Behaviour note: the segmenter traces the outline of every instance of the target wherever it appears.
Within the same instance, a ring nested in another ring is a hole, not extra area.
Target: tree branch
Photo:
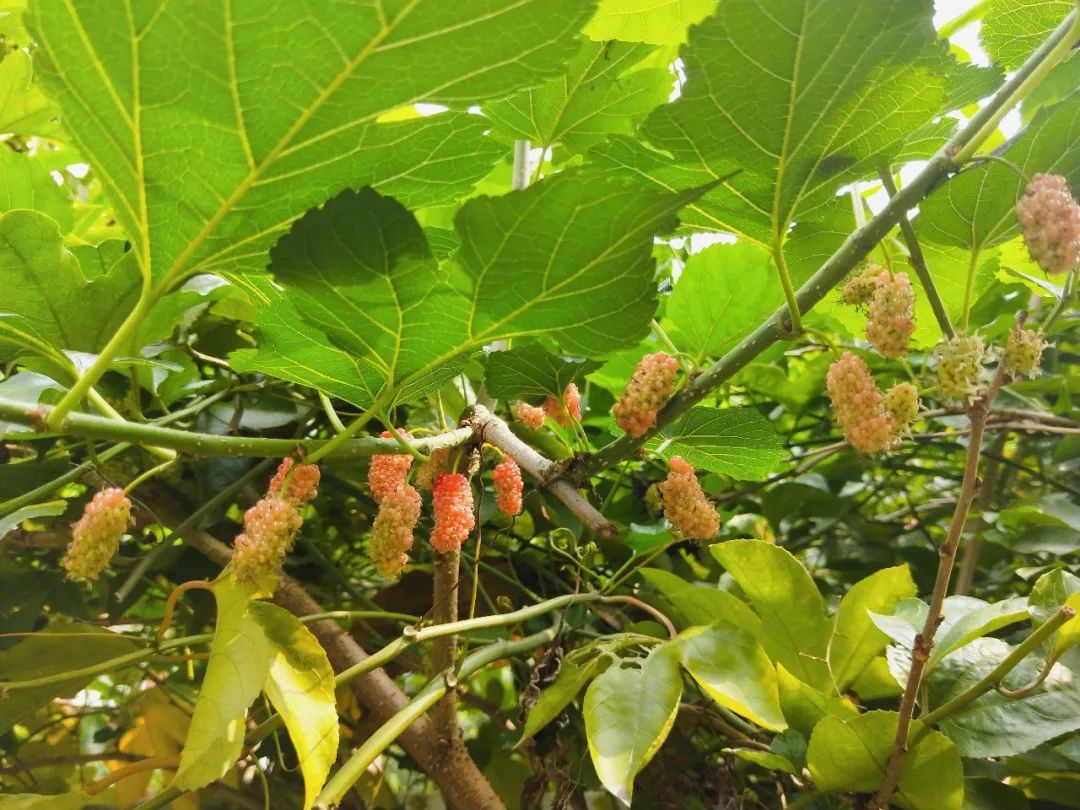
[[[436,624],[441,625],[455,623],[458,619],[460,554],[457,550],[446,553],[433,552],[434,566],[433,601],[433,611]],[[440,745],[448,749],[462,745],[458,724],[456,696],[452,688],[435,706],[432,715]],[[437,640],[432,647],[432,672],[449,671],[454,665],[457,651],[456,635],[447,635]]]

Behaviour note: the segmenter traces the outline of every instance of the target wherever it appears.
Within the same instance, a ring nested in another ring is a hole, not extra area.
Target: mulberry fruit
[[[255,584],[264,576],[278,573],[287,553],[292,547],[296,535],[302,526],[303,520],[295,507],[289,502],[274,495],[267,495],[247,510],[244,516],[244,531],[234,540],[233,557],[234,570],[238,581],[248,584]]]
[[[449,470],[451,449],[445,448],[431,452],[428,461],[420,466],[414,476],[415,485],[421,490],[430,490],[438,476]]]
[[[895,384],[884,393],[884,406],[892,420],[893,432],[895,436],[905,435],[909,433],[911,424],[917,418],[919,409],[919,399],[916,387],[912,383],[905,382]]]
[[[317,498],[320,472],[318,465],[301,464],[294,466],[293,458],[288,458],[283,459],[276,473],[271,480],[268,492],[284,499],[297,508]],[[286,490],[282,492],[287,477],[288,483]]]
[[[655,425],[658,412],[668,401],[674,389],[678,367],[676,360],[664,352],[658,352],[642,358],[614,408],[614,414],[618,425],[632,437],[639,438]]]
[[[543,425],[546,414],[545,408],[531,405],[523,401],[519,401],[514,408],[515,418],[526,427],[532,430],[539,430]]]
[[[942,342],[935,349],[935,355],[937,378],[937,389],[940,396],[946,399],[968,400],[979,395],[983,389],[985,381],[984,363],[986,359],[986,351],[981,337],[977,335],[957,336]]]
[[[369,470],[368,483],[375,500],[378,504],[389,494],[404,488],[407,474],[413,462],[413,457],[407,453],[400,454],[377,454],[372,456]],[[388,431],[383,431],[381,438],[391,438],[392,434]],[[409,437],[407,433],[402,432],[402,436]]]
[[[523,481],[519,466],[512,458],[508,458],[495,467],[492,474],[495,488],[497,508],[505,515],[513,517],[521,513],[523,509]]]
[[[1023,238],[1032,259],[1047,273],[1053,275],[1067,272],[1077,266],[1080,256],[1080,207],[1070,192],[1065,178],[1059,175],[1035,174],[1016,206],[1016,214],[1022,230]]]
[[[673,456],[669,462],[669,473],[665,481],[659,484],[665,517],[685,538],[699,540],[709,540],[719,532],[719,517],[711,503],[705,495],[695,475],[694,468],[680,456]]]
[[[406,485],[399,490],[388,494],[382,500],[372,528],[369,543],[369,555],[381,576],[397,579],[408,561],[408,551],[413,543],[413,533],[420,516],[422,502],[420,494],[413,486]]]
[[[84,509],[83,516],[71,527],[73,536],[61,563],[70,578],[94,582],[106,568],[118,550],[121,539],[129,525],[131,513],[131,503],[121,488],[105,488],[96,493]]]
[[[430,542],[437,552],[446,553],[459,550],[462,544],[467,538],[475,525],[472,490],[468,480],[464,475],[457,473],[444,473],[436,479],[433,489],[433,503],[434,525]]]
[[[1009,334],[1004,355],[1002,360],[1004,372],[1013,378],[1023,375],[1034,376],[1038,374],[1041,357],[1045,344],[1042,333],[1034,330],[1028,330],[1018,327]]]
[[[843,303],[854,306],[862,306],[870,302],[875,292],[882,283],[883,277],[888,278],[888,271],[876,264],[871,263],[865,269],[849,278],[844,285],[841,292],[841,298]]]
[[[860,358],[850,352],[846,352],[831,365],[827,375],[827,391],[833,407],[835,420],[849,443],[860,452],[875,453],[889,449],[895,442],[892,418],[886,410],[883,397],[873,380],[868,367]]]
[[[900,357],[906,352],[911,336],[915,329],[914,315],[914,295],[908,275],[904,273],[898,273],[890,277],[886,273],[881,282],[873,293],[870,301],[866,334],[870,344],[884,356],[890,358]]]
[[[541,407],[546,416],[562,427],[566,427],[571,419],[575,422],[581,422],[581,396],[576,384],[570,383],[564,391],[561,401],[551,394],[547,397]]]

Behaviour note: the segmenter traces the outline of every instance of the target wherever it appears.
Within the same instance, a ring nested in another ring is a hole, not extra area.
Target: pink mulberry
[[[663,351],[642,357],[614,409],[614,415],[619,426],[634,438],[639,438],[655,425],[658,412],[668,401],[674,389],[678,367],[677,361]]]
[[[241,583],[256,584],[261,578],[278,572],[302,525],[303,521],[296,508],[289,502],[273,495],[267,495],[247,510],[244,516],[244,531],[234,540],[233,561],[236,577]]]
[[[513,459],[509,457],[494,468],[492,475],[495,487],[497,508],[505,515],[512,517],[521,513],[523,509],[523,481],[519,466]]]
[[[562,427],[566,427],[571,419],[575,422],[581,422],[581,396],[576,384],[570,383],[564,391],[561,401],[551,394],[547,397],[541,407],[547,417]]]
[[[906,352],[911,336],[915,329],[914,314],[914,295],[908,275],[904,273],[898,273],[890,277],[885,273],[880,284],[873,293],[869,307],[867,327],[867,339],[884,356],[890,358],[900,357]]]
[[[875,292],[882,283],[882,277],[888,278],[888,271],[876,264],[870,263],[865,269],[849,278],[845,283],[841,292],[841,299],[846,304],[854,306],[862,306],[870,302]]]
[[[883,397],[873,380],[868,367],[863,360],[850,352],[846,352],[831,365],[827,375],[827,391],[833,406],[835,420],[849,443],[858,450],[865,453],[875,453],[891,448],[895,442],[892,419],[885,408]]]
[[[459,550],[462,544],[467,538],[475,525],[472,490],[468,480],[464,475],[457,473],[444,473],[436,479],[433,489],[433,503],[434,525],[430,542],[437,552],[446,553]]]
[[[121,488],[105,488],[96,493],[86,505],[82,517],[71,527],[73,536],[61,563],[70,578],[94,582],[106,568],[118,550],[121,539],[129,525],[131,513],[131,503]]]
[[[372,528],[369,543],[369,554],[380,575],[390,578],[397,578],[408,562],[408,551],[413,543],[413,533],[420,516],[422,501],[417,488],[407,485],[399,490],[388,494],[382,500]]]
[[[1004,355],[1002,361],[1005,373],[1013,377],[1024,375],[1034,376],[1038,374],[1041,357],[1045,344],[1042,333],[1035,330],[1028,330],[1017,327],[1009,334]]]
[[[514,408],[515,418],[526,427],[532,430],[539,430],[543,425],[546,414],[545,408],[531,405],[523,401],[519,401]]]
[[[413,457],[407,453],[400,454],[377,454],[372,456],[369,470],[368,483],[374,498],[378,504],[389,494],[404,488],[407,474],[413,462]],[[381,438],[392,438],[392,434],[388,431],[383,431]],[[407,433],[402,432],[402,436],[409,437]]]
[[[288,457],[283,459],[276,473],[270,481],[268,493],[281,497],[298,508],[304,504],[312,501],[317,497],[320,478],[320,471],[318,465],[300,464],[294,467],[294,460]],[[282,495],[282,487],[288,477],[288,488]]]
[[[709,540],[718,534],[720,524],[718,515],[703,491],[695,475],[694,468],[680,456],[673,456],[669,462],[670,469],[666,480],[658,485],[662,496],[664,514],[668,521],[686,538],[698,540]]]
[[[451,449],[445,448],[431,452],[428,461],[420,466],[414,476],[414,481],[417,487],[422,490],[430,490],[439,475],[449,470]]]
[[[1041,174],[1034,175],[1016,206],[1017,218],[1021,226],[1024,241],[1031,257],[1046,273],[1053,275],[1067,272],[1077,266],[1080,256],[1080,207],[1070,192],[1065,178],[1059,175]]]

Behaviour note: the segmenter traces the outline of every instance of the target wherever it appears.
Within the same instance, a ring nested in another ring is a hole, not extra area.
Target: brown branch
[[[934,637],[943,617],[941,611],[948,589],[960,542],[969,511],[980,486],[979,468],[982,440],[992,401],[1005,380],[999,371],[984,394],[970,405],[968,415],[971,427],[963,479],[947,537],[938,550],[939,564],[924,626],[914,641],[911,666],[900,705],[897,731],[885,774],[883,785],[867,806],[869,810],[883,810],[888,807],[890,797],[896,789],[907,750],[908,736],[923,673],[934,645]]]
[[[985,515],[986,510],[990,507],[994,498],[1000,471],[1002,466],[1000,458],[1009,434],[1003,431],[996,437],[989,454],[976,506],[979,513],[973,526],[971,538],[964,547],[954,591],[958,595],[966,595],[970,592],[982,547],[982,533],[988,525]]]
[[[478,440],[486,442],[496,447],[515,460],[522,469],[535,479],[558,499],[588,528],[603,539],[613,539],[618,531],[578,490],[563,474],[561,466],[543,456],[515,435],[504,421],[480,404],[472,407],[463,422],[472,428]]]
[[[460,554],[457,550],[444,553],[433,552],[434,564],[433,610],[434,624],[444,624],[458,621]],[[432,708],[432,716],[439,744],[448,750],[463,745],[458,724],[456,695],[455,690],[449,689],[446,695]],[[436,639],[432,646],[431,674],[446,671],[452,671],[456,660],[457,636],[452,635]]]

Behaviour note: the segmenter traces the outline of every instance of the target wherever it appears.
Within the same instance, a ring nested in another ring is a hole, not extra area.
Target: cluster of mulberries
[[[86,505],[82,516],[72,527],[72,539],[61,562],[62,567],[66,570],[70,578],[94,582],[101,575],[117,552],[122,537],[129,525],[131,513],[131,502],[121,489],[113,487],[100,490]]]
[[[693,466],[677,455],[669,460],[669,473],[665,481],[659,484],[665,517],[685,538],[699,540],[709,540],[719,532],[719,516],[704,493],[696,477]]]
[[[257,584],[262,577],[278,572],[302,525],[303,521],[294,504],[275,495],[267,495],[247,510],[244,516],[244,531],[234,540],[233,555],[234,570],[238,581],[248,584]]]
[[[373,524],[369,542],[369,555],[380,575],[397,579],[408,562],[408,552],[413,543],[413,533],[420,516],[422,501],[417,489],[409,485],[403,485],[399,490],[386,494],[379,503],[379,509]]]
[[[936,366],[938,394],[945,399],[967,400],[978,396],[983,389],[985,382],[985,372],[984,365],[987,353],[982,339],[979,335],[958,336],[942,341],[936,348],[934,354]]]
[[[388,494],[399,491],[405,484],[406,478],[413,461],[413,457],[407,453],[400,454],[377,454],[372,456],[369,469],[368,482],[375,501],[379,504]],[[381,434],[381,438],[391,438],[392,434],[388,430]],[[409,434],[403,432],[402,435],[409,439]]]
[[[1018,326],[1008,336],[1006,347],[1002,360],[1004,373],[1012,377],[1027,375],[1034,376],[1038,374],[1041,357],[1045,344],[1043,335],[1040,331],[1024,329]]]
[[[546,415],[545,407],[534,406],[522,401],[518,401],[514,407],[514,413],[516,420],[520,422],[526,427],[532,430],[538,430],[543,426]]]
[[[320,470],[317,465],[305,464],[294,465],[292,457],[287,457],[282,460],[276,473],[271,480],[269,485],[268,494],[282,498],[297,508],[314,500],[318,493],[318,487],[320,480]]]
[[[873,291],[868,309],[867,336],[869,343],[885,357],[894,358],[902,356],[906,351],[915,328],[914,315],[914,295],[908,275],[904,272],[891,275],[884,273],[880,278],[877,288]]]
[[[523,480],[519,466],[512,458],[508,457],[494,468],[492,474],[495,489],[497,509],[505,515],[513,517],[521,513],[523,509]]]
[[[827,391],[833,407],[834,418],[849,443],[858,450],[865,453],[875,453],[889,449],[896,443],[893,420],[885,406],[884,399],[864,361],[850,352],[846,352],[831,365],[827,375]]]
[[[414,476],[414,481],[417,488],[425,491],[430,490],[438,476],[449,470],[451,452],[451,448],[443,448],[431,452],[428,460],[418,468]]]
[[[892,429],[894,436],[899,437],[910,433],[910,426],[917,418],[920,404],[917,389],[911,382],[896,383],[884,393],[884,406],[892,420]]]
[[[644,356],[636,368],[614,408],[614,414],[618,425],[632,437],[639,438],[655,425],[658,412],[669,400],[674,390],[678,368],[678,362],[663,351]]]
[[[442,553],[457,551],[475,526],[473,495],[468,479],[460,473],[444,473],[436,479],[433,489],[433,506],[434,526],[431,537],[431,543],[435,550]]]
[[[1016,206],[1016,214],[1022,230],[1023,238],[1032,259],[1048,274],[1059,274],[1074,269],[1080,260],[1080,207],[1070,192],[1065,178],[1061,175],[1035,174]]]
[[[841,291],[841,300],[846,304],[857,307],[870,303],[875,292],[881,284],[882,276],[888,277],[888,271],[876,264],[870,262],[865,269],[847,279]]]
[[[582,417],[580,392],[576,384],[571,382],[565,389],[561,400],[553,395],[548,395],[541,407],[546,416],[562,427],[566,427],[570,420],[580,422]]]

